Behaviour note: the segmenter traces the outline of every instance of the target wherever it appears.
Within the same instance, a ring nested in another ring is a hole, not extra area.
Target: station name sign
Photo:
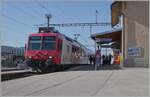
[[[130,56],[134,56],[138,57],[142,55],[142,48],[140,47],[129,47],[128,50],[128,55]]]
[[[110,38],[96,38],[96,42],[112,42],[112,39]]]

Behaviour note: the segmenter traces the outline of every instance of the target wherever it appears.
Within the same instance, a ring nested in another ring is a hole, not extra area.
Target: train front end
[[[56,65],[60,64],[61,58],[61,50],[59,48],[61,43],[61,39],[57,38],[61,35],[57,33],[39,33],[37,34],[33,34],[29,36],[28,43],[26,46],[25,56],[25,60],[26,64],[34,70],[38,72],[47,72],[45,71],[53,69],[57,66]]]

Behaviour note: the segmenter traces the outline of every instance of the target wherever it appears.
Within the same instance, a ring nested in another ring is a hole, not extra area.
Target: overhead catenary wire
[[[44,3],[45,3],[44,1],[43,3],[38,1],[39,2],[36,2],[37,5],[41,7],[41,8],[45,10],[46,14],[51,14],[53,18],[54,17],[55,18],[56,16],[57,20],[58,20],[62,19],[57,16],[61,16],[63,14],[59,15],[56,15],[52,13],[51,12],[47,6],[46,7]],[[58,9],[58,8],[57,7],[57,9]],[[44,25],[44,24],[43,23],[43,25]]]
[[[84,39],[86,38],[80,35],[82,37],[82,41],[85,42],[83,44],[88,47],[94,47],[94,44],[91,42],[87,44],[88,37],[87,39]]]
[[[38,16],[39,18],[39,15],[43,15],[44,14],[40,12],[42,11],[38,11],[33,8],[35,7],[32,7],[27,4],[22,4],[27,8],[31,11],[31,12],[35,14],[35,16]],[[39,19],[41,19],[40,17]]]
[[[15,18],[8,16],[4,14],[1,14],[2,17],[3,15],[3,17],[8,19],[12,21],[23,25],[27,27],[33,27],[31,26],[28,24],[27,24],[15,19]]]
[[[18,5],[13,5],[11,6],[24,14],[24,15],[29,16],[33,18],[37,18],[37,17],[27,11],[22,8],[17,6]]]
[[[49,10],[42,4],[38,1],[38,2],[35,3],[37,4],[42,8],[48,13],[49,13]]]
[[[15,32],[21,35],[22,35],[22,31],[21,33],[16,30],[18,29],[12,28],[12,25],[11,27],[7,25],[2,25],[3,27],[1,28],[5,28],[5,27],[10,29],[14,31],[11,32]],[[27,33],[23,33],[26,34],[27,36]],[[3,30],[3,32],[4,32],[4,31]]]
[[[59,12],[62,14],[60,15],[57,15],[57,19],[59,19],[59,21],[62,17],[64,19],[61,20],[62,22],[63,24],[65,19],[64,18],[65,16],[63,15],[65,14],[61,7],[59,6],[53,6],[57,9],[59,9]],[[54,16],[56,17],[55,14]],[[61,18],[59,17],[60,16],[61,16]]]
[[[81,34],[77,37],[80,39],[76,40],[79,41],[85,46],[88,48],[90,48],[88,47],[92,48],[90,47],[95,48],[95,46],[91,41],[88,45],[87,43],[88,37],[85,37],[85,36]],[[81,36],[83,38],[80,38]],[[76,34],[78,34],[77,32]],[[81,39],[83,40],[80,40]]]
[[[13,4],[11,4],[11,8],[15,8],[17,11],[21,11],[19,12],[25,15],[35,19],[35,17],[38,21],[39,20],[37,16],[39,15],[30,14],[32,13],[26,10],[24,10],[24,8],[18,6]],[[9,16],[10,15],[1,15],[8,19],[14,22],[16,22],[20,24],[25,25],[27,27],[32,27],[32,26],[26,23],[20,21],[14,18]],[[28,7],[27,6],[27,8],[28,8]]]

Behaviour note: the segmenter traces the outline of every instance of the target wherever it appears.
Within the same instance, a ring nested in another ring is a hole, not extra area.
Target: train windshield
[[[43,42],[42,45],[43,43],[42,48],[44,50],[55,50],[56,46],[54,45],[57,43],[53,42]]]
[[[56,44],[55,39],[56,41],[56,36],[44,36],[43,38],[42,49],[45,50],[55,50],[56,48]]]
[[[29,50],[42,50],[40,49],[45,50],[55,50],[56,48],[56,40],[55,42],[56,38],[55,36],[45,36],[43,37],[39,36],[33,36],[29,38]]]
[[[29,38],[29,50],[38,50],[42,47],[40,47],[41,41],[41,37],[39,36],[33,36]]]
[[[40,43],[29,43],[29,50],[40,50]]]
[[[55,41],[56,40],[56,36],[44,36],[43,39],[43,41]]]

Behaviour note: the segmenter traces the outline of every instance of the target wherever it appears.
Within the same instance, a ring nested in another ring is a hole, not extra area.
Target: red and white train
[[[57,31],[52,27],[40,27],[39,29],[39,33],[29,35],[28,42],[26,45],[25,54],[25,61],[27,65],[38,72],[44,72],[51,69],[56,68],[57,66],[69,64],[86,64],[88,63],[88,59],[86,49],[87,48],[78,42],[62,34]]]

